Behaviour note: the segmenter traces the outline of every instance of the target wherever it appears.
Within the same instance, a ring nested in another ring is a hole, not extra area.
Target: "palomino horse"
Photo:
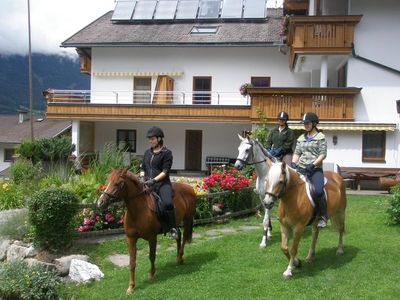
[[[255,139],[248,136],[244,138],[238,134],[238,136],[241,142],[238,148],[239,153],[235,163],[235,167],[240,170],[245,166],[243,165],[249,165],[253,164],[255,166],[255,170],[257,174],[256,187],[256,191],[258,194],[262,204],[265,196],[265,182],[268,172],[271,161],[270,159],[266,158],[267,153],[263,151],[263,146]],[[271,238],[271,222],[269,214],[269,209],[265,208],[265,213],[263,221],[263,225],[264,229],[263,236],[260,244],[260,248],[266,248],[266,241]]]
[[[292,275],[292,270],[301,265],[300,260],[296,257],[299,243],[305,227],[313,218],[313,214],[314,208],[310,201],[306,192],[306,184],[299,173],[283,162],[281,163],[273,163],[269,171],[267,182],[266,195],[263,203],[268,207],[272,208],[274,201],[279,198],[280,200],[278,211],[279,221],[281,225],[281,248],[284,254],[289,259],[289,264],[286,270],[283,274],[284,278],[290,278]],[[327,170],[324,174],[327,179],[325,187],[327,198],[328,215],[339,232],[339,240],[336,255],[343,255],[343,235],[345,227],[345,218],[346,200],[345,185],[342,177],[338,174]],[[312,221],[312,239],[306,260],[309,264],[313,262],[315,255],[315,249],[318,236],[317,219]],[[288,249],[288,241],[290,232],[294,235],[290,251]]]
[[[131,293],[135,287],[136,247],[137,239],[142,238],[148,241],[149,247],[150,270],[148,276],[149,281],[154,278],[157,239],[157,235],[163,232],[163,226],[157,218],[152,198],[149,191],[144,184],[139,181],[138,177],[125,169],[113,169],[108,178],[107,187],[98,200],[98,205],[101,209],[106,207],[111,203],[120,200],[124,200],[127,210],[124,217],[124,226],[127,244],[130,257],[130,275],[127,293]],[[196,194],[191,186],[183,183],[172,183],[173,192],[174,194],[173,201],[176,211],[177,224],[184,223],[183,240],[182,242],[180,231],[177,240],[177,264],[183,264],[184,247],[186,242],[190,242],[192,238],[193,226],[196,204]]]

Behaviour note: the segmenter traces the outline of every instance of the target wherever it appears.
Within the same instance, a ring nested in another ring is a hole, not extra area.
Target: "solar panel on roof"
[[[199,0],[180,0],[177,7],[176,18],[177,19],[196,19],[199,4]]]
[[[244,10],[243,14],[243,18],[265,18],[266,16],[266,0],[245,0]]]
[[[216,19],[219,17],[220,10],[221,4],[221,0],[200,0],[199,11],[198,18],[207,19],[211,18]]]
[[[157,0],[138,0],[133,14],[133,20],[151,20],[153,17],[154,12],[157,2]]]
[[[112,16],[112,20],[130,20],[136,3],[136,0],[121,0],[117,2],[117,3]]]
[[[242,17],[243,5],[243,0],[223,0],[223,5],[222,9],[221,18],[240,18]]]
[[[175,14],[177,6],[178,0],[159,0],[154,15],[154,19],[161,19],[170,20],[174,19]]]

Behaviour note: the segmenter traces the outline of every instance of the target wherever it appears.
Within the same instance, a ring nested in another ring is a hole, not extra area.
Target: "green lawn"
[[[156,264],[157,270],[155,278],[151,283],[146,280],[149,267],[147,245],[144,241],[140,241],[135,292],[129,296],[125,295],[128,282],[128,269],[115,266],[106,259],[108,255],[117,253],[126,254],[127,250],[124,241],[111,241],[95,246],[86,246],[82,251],[90,255],[94,263],[98,264],[106,276],[101,281],[79,286],[69,285],[65,291],[70,297],[74,295],[76,299],[322,299],[400,299],[400,266],[399,262],[400,228],[384,226],[386,205],[385,196],[349,196],[346,216],[345,253],[341,258],[335,256],[338,234],[330,226],[321,233],[317,246],[316,258],[313,265],[307,265],[304,261],[302,269],[296,269],[292,279],[284,281],[282,274],[288,262],[281,252],[278,222],[274,220],[274,235],[266,249],[260,250],[261,219],[251,216],[224,224],[205,227],[196,227],[195,232],[202,235],[186,248],[185,265],[175,266],[175,252],[169,249],[174,243],[166,237],[159,236],[159,247]],[[260,230],[242,231],[235,233],[225,233],[222,237],[215,239],[207,238],[205,232],[211,228],[228,227],[238,227],[242,225],[260,225]],[[308,250],[311,231],[308,227],[300,244],[299,257],[303,260]]]

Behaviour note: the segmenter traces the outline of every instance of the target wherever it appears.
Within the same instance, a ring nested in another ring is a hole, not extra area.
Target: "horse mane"
[[[268,173],[268,182],[271,184],[275,184],[278,182],[282,172],[282,163],[280,162],[276,163],[273,163]],[[286,178],[289,183],[290,180],[290,173],[288,169],[288,167],[286,164],[285,168]]]

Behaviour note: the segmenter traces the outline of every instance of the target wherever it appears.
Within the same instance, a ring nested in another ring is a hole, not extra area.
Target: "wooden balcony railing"
[[[361,88],[249,88],[248,91],[251,96],[251,120],[255,122],[259,121],[259,111],[264,113],[268,120],[275,120],[280,111],[287,111],[291,120],[301,119],[305,112],[315,112],[321,120],[330,121],[354,121],[353,110],[353,101],[356,95],[360,92]]]
[[[279,111],[288,111],[291,120],[300,120],[305,112],[312,111],[317,113],[323,121],[353,121],[353,101],[356,95],[360,92],[361,88],[247,88],[252,100],[249,102],[250,97],[238,99],[232,96],[231,101],[226,97],[221,97],[224,101],[200,104],[196,102],[189,102],[173,101],[166,103],[151,102],[149,97],[147,102],[132,102],[132,98],[129,102],[122,101],[121,97],[114,98],[110,92],[110,98],[94,98],[95,92],[87,91],[72,91],[48,90],[44,92],[47,102],[47,117],[51,118],[68,119],[93,120],[105,119],[112,120],[154,120],[177,121],[181,120],[192,121],[231,122],[245,122],[258,123],[260,119],[258,111],[262,111],[269,120],[275,120]],[[219,93],[211,92],[211,96]],[[193,96],[191,92],[187,94]],[[182,96],[177,98],[182,100]]]
[[[290,67],[293,69],[299,54],[350,54],[352,51],[352,45],[354,37],[354,30],[355,26],[360,20],[362,16],[360,15],[353,16],[292,16],[289,20],[289,26],[287,44],[290,48]]]

